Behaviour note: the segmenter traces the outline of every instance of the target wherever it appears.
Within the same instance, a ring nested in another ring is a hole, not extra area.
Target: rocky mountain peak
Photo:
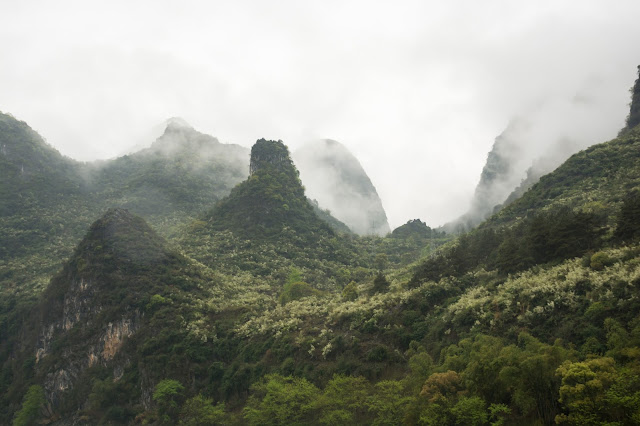
[[[288,149],[281,140],[275,141],[271,140],[259,139],[254,145],[251,150],[250,169],[250,174],[252,175],[263,168],[272,167],[283,171],[293,169],[293,164]]]
[[[629,130],[640,124],[640,64],[638,67],[638,76],[632,89],[631,88],[632,98],[630,106],[630,111],[626,121],[627,127]]]

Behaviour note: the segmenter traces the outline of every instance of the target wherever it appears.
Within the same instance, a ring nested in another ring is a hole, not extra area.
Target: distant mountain
[[[334,140],[326,139],[307,144],[293,153],[293,157],[300,170],[300,175],[310,198],[316,200],[321,207],[329,210],[333,216],[346,224],[354,232],[360,235],[378,235],[383,236],[390,232],[388,221],[381,201],[374,186],[357,159],[345,146]]]
[[[517,200],[507,206],[489,220],[487,225],[509,221],[514,221],[533,211],[563,206],[597,211],[614,209],[622,200],[629,190],[640,187],[640,128],[636,127],[625,134],[608,142],[595,145],[572,156],[553,172],[544,176]]]
[[[520,272],[534,266],[586,255],[609,243],[620,219],[620,210],[627,201],[637,199],[629,195],[640,189],[640,127],[636,127],[615,139],[596,145],[575,154],[552,172],[543,176],[520,197],[492,216],[471,232],[460,237],[457,245],[435,257],[424,262],[415,272],[413,283],[437,279],[451,275],[459,275],[481,267],[506,273]],[[640,218],[627,219],[631,222],[638,222]],[[628,210],[635,213],[635,206]]]
[[[434,236],[434,232],[436,232],[419,219],[413,219],[415,220],[410,220],[405,224],[398,227],[393,230],[390,237],[399,239],[402,238],[414,238],[420,240],[428,240]]]
[[[531,136],[536,133],[532,126],[544,126],[544,123],[532,122],[525,118],[517,118],[512,120],[502,134],[496,138],[482,171],[479,182],[476,187],[469,211],[457,219],[443,226],[442,230],[452,233],[458,233],[470,230],[526,192],[542,176],[552,171],[573,154],[585,146],[588,142],[563,138],[553,141],[545,140],[539,142],[543,148],[532,147]]]
[[[85,172],[92,191],[110,198],[112,203],[124,206],[139,214],[153,217],[170,215],[177,210],[189,215],[203,210],[215,203],[218,199],[228,194],[232,187],[244,179],[248,172],[249,153],[247,149],[237,145],[220,143],[216,138],[196,131],[183,121],[174,119],[169,121],[163,134],[149,148],[110,161],[93,163],[88,165]]]

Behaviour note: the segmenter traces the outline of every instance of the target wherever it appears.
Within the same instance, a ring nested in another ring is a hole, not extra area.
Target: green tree
[[[455,417],[451,410],[459,398],[464,395],[465,391],[462,379],[457,372],[451,370],[441,373],[434,373],[426,380],[420,393],[421,401],[424,405],[419,418],[421,423],[426,425],[433,426],[446,424],[455,425],[456,421]]]
[[[38,385],[31,385],[29,388],[23,399],[22,407],[16,414],[13,423],[14,426],[18,426],[35,425],[42,416],[42,408],[45,402],[45,397],[43,388]]]
[[[375,265],[377,270],[381,272],[388,267],[388,256],[384,253],[379,253],[375,258]]]
[[[158,406],[158,412],[161,418],[164,423],[176,423],[179,412],[179,407],[184,398],[183,396],[184,386],[179,382],[172,379],[164,379],[157,384],[152,397]]]
[[[182,407],[180,414],[180,425],[189,426],[203,426],[224,424],[225,418],[224,403],[219,403],[214,406],[212,400],[199,394],[187,400]]]
[[[311,296],[318,296],[322,294],[322,292],[314,288],[309,284],[303,281],[294,282],[286,284],[281,293],[279,297],[279,301],[283,305],[291,301],[300,299]]]
[[[563,379],[559,392],[560,396],[559,401],[568,409],[568,414],[559,414],[556,418],[556,422],[561,424],[582,425],[598,425],[603,423],[603,413],[606,409],[606,392],[616,378],[615,361],[608,357],[595,358],[582,362],[564,362],[557,370],[557,375]]]
[[[628,116],[626,120],[627,128],[631,129],[639,124],[640,124],[640,64],[638,67],[638,77],[635,82],[633,87],[631,88],[632,98],[630,106],[630,111]]]
[[[366,420],[367,410],[367,401],[372,391],[371,386],[367,380],[362,377],[352,377],[340,375],[334,375],[332,379],[328,382],[321,396],[316,402],[315,407],[321,414],[320,422],[329,425],[340,425],[361,424]]]
[[[372,294],[380,293],[384,293],[388,291],[390,286],[389,282],[388,281],[382,272],[378,272],[373,282],[373,285],[371,291]]]
[[[407,408],[412,399],[404,395],[402,383],[398,381],[386,380],[377,383],[374,388],[374,393],[369,399],[368,404],[371,411],[375,413],[374,425],[386,425],[397,424],[404,416]]]
[[[636,190],[626,195],[619,213],[617,217],[617,224],[614,235],[618,240],[631,240],[640,237],[640,191]],[[640,104],[640,99],[638,103]]]
[[[352,281],[344,287],[341,294],[343,299],[347,301],[352,301],[356,300],[358,296],[357,285],[354,281]]]
[[[252,393],[243,411],[244,418],[250,425],[299,425],[311,423],[314,404],[319,396],[320,392],[315,386],[303,378],[290,377],[284,377],[277,374],[272,374],[264,377],[251,387]]]
[[[488,419],[488,415],[485,401],[481,398],[477,396],[468,397],[462,396],[451,409],[456,425],[465,426],[481,426],[487,423]]]

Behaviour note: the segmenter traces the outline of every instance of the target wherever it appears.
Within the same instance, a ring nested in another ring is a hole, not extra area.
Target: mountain
[[[576,153],[534,184],[519,197],[473,229],[454,238],[413,219],[384,238],[336,232],[320,218],[306,196],[286,146],[280,141],[260,140],[253,146],[248,178],[206,210],[180,217],[180,211],[197,211],[187,199],[149,221],[121,208],[103,209],[82,234],[42,292],[6,292],[0,300],[0,424],[338,424],[637,424],[640,417],[640,215],[640,126],[634,126],[613,139]],[[97,208],[86,194],[109,194],[89,184],[77,192],[23,213],[24,226],[17,231],[3,217],[4,235],[19,235],[45,213],[61,223],[75,211],[93,214]],[[6,282],[29,275],[39,259],[47,261],[54,247],[67,247],[68,241],[48,227],[39,234],[52,241],[25,240],[27,256],[14,257],[1,272]],[[71,229],[80,227],[78,219],[66,225]],[[500,175],[499,160],[490,169]],[[122,183],[131,181],[124,169]],[[182,122],[178,132],[190,132]]]
[[[79,192],[81,185],[78,178],[80,163],[63,156],[26,124],[7,114],[0,113],[0,168],[3,178],[0,184],[0,215],[4,216],[12,214],[18,209],[28,208],[38,203],[53,202],[57,197]]]
[[[519,198],[488,219],[474,231],[461,237],[458,245],[436,257],[425,261],[415,272],[413,279],[414,284],[428,280],[437,280],[451,274],[459,275],[480,267],[505,273],[520,272],[536,265],[559,261],[584,255],[608,244],[620,218],[619,212],[627,200],[633,200],[632,193],[640,187],[640,128],[636,127],[611,141],[593,146],[572,156],[553,172],[544,176]]]
[[[391,232],[382,203],[373,184],[357,159],[345,146],[334,140],[326,139],[307,144],[294,152],[293,157],[300,170],[300,175],[310,198],[317,200],[319,205],[329,210],[331,214],[344,223],[354,232],[360,235],[376,235],[383,236]]]
[[[188,306],[195,297],[203,298],[206,293],[205,288],[215,285],[216,279],[200,266],[171,249],[165,240],[149,227],[143,219],[117,207],[109,210],[93,224],[70,258],[44,291],[25,329],[23,341],[15,344],[24,348],[16,357],[32,361],[33,370],[26,372],[40,383],[47,403],[43,414],[51,419],[58,415],[83,410],[100,410],[108,408],[109,401],[91,401],[91,388],[102,383],[123,395],[114,396],[123,407],[118,412],[105,414],[110,421],[133,420],[128,410],[134,405],[151,404],[150,387],[159,380],[158,375],[168,357],[178,360],[166,343],[179,339],[185,343],[191,340],[181,323],[190,321],[192,309]],[[21,386],[16,376],[10,386]]]
[[[636,127],[622,136],[608,142],[595,145],[572,156],[553,172],[544,176],[521,197],[492,217],[488,224],[514,221],[533,211],[546,210],[563,206],[579,209],[610,212],[618,207],[626,194],[640,185],[640,129]]]
[[[189,233],[181,238],[181,243],[192,257],[211,267],[230,273],[246,270],[258,275],[285,274],[293,265],[314,274],[307,279],[313,284],[328,288],[336,286],[334,282],[325,279],[335,275],[339,268],[353,263],[358,256],[351,239],[333,229],[345,226],[312,203],[306,196],[297,170],[290,157],[288,148],[282,142],[260,139],[251,148],[250,173],[248,179],[237,185],[228,196],[222,199],[208,212],[192,223]]]
[[[149,148],[112,160],[88,165],[85,171],[87,180],[91,185],[91,191],[109,199],[111,204],[118,204],[151,218],[173,216],[178,211],[183,215],[191,216],[204,210],[229,193],[232,187],[247,177],[249,151],[237,145],[220,143],[216,138],[200,133],[189,126],[186,122],[174,119],[168,121],[165,131]]]
[[[452,233],[464,232],[472,229],[496,212],[516,199],[537,182],[540,177],[552,171],[584,145],[584,141],[579,142],[565,137],[554,141],[538,141],[544,149],[529,146],[537,141],[530,140],[535,132],[534,126],[544,125],[521,117],[510,121],[506,129],[496,138],[491,150],[488,155],[472,199],[469,211],[457,219],[443,226],[442,230]]]
[[[213,137],[198,132],[182,121],[170,120],[164,132],[150,147],[136,153],[112,160],[80,163],[63,156],[44,142],[42,138],[26,124],[4,114],[0,118],[0,174],[7,177],[0,182],[0,236],[3,243],[0,247],[0,284],[3,292],[31,293],[40,291],[70,255],[89,225],[109,207],[120,206],[142,216],[167,236],[208,209],[248,175],[249,151],[237,145],[223,144]]]
[[[260,138],[251,149],[250,174],[248,179],[234,188],[229,196],[219,202],[210,215],[210,228],[219,230],[225,229],[243,237],[266,238],[277,236],[287,227],[304,236],[320,233],[328,234],[332,232],[328,225],[317,217],[307,199],[297,171],[289,155],[288,148],[280,141],[268,141]]]

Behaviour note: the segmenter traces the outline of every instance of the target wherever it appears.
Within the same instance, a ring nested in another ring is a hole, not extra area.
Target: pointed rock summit
[[[286,227],[294,230],[298,235],[312,238],[313,233],[333,233],[328,225],[316,216],[304,193],[304,189],[299,178],[297,170],[290,157],[288,148],[280,141],[260,139],[251,147],[250,174],[248,179],[235,187],[229,196],[221,200],[210,214],[210,225],[215,230],[230,230],[235,234],[247,238],[277,237]]]
[[[632,99],[630,105],[630,111],[628,116],[626,120],[626,127],[625,129],[629,130],[640,124],[640,65],[638,65],[638,77],[635,81],[635,83],[631,90],[632,95]]]

